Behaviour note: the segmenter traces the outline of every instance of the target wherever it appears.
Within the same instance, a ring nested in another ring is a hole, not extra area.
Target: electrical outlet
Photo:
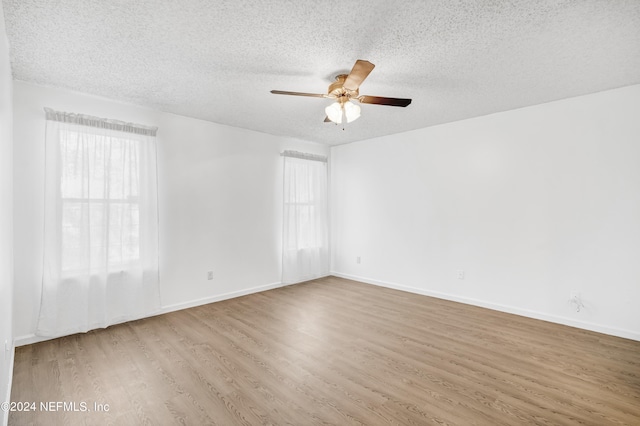
[[[5,340],[4,345],[4,358],[5,360],[9,358],[9,356],[11,348],[8,340]]]
[[[465,276],[465,271],[463,270],[458,270],[457,273],[457,278],[460,280],[464,280]]]
[[[213,271],[208,271],[207,275],[207,279],[209,280],[213,280]]]
[[[361,264],[361,257],[359,256],[357,257],[356,258],[356,262],[357,264]]]

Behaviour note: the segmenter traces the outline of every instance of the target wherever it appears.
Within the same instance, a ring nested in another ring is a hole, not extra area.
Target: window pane
[[[138,198],[139,193],[139,141],[101,135],[84,135],[71,131],[64,131],[61,136],[62,171],[61,194],[63,198],[117,199],[121,200]]]
[[[72,270],[79,269],[83,262],[82,237],[81,229],[83,209],[84,203],[76,203],[68,202],[62,204],[62,251],[61,255],[62,261],[62,270]]]
[[[74,131],[62,131],[60,140],[61,158],[62,232],[62,269],[67,271],[78,270],[82,267],[92,270],[103,269],[108,266],[123,265],[138,261],[140,256],[139,193],[139,154],[140,144],[139,140],[95,134],[85,134]]]
[[[110,205],[109,214],[110,221],[109,225],[108,246],[108,256],[109,264],[126,264],[139,258],[139,206],[136,204],[122,203],[114,203]]]
[[[81,198],[89,191],[84,183],[83,172],[83,165],[86,159],[83,158],[83,150],[81,146],[80,137],[77,132],[72,132],[66,131],[61,133],[61,171],[62,175],[61,182],[61,194],[63,198]]]

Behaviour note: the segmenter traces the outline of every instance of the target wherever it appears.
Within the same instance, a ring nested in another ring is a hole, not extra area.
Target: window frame
[[[61,154],[60,165],[59,185],[60,218],[58,229],[60,237],[60,270],[63,277],[69,278],[86,273],[85,268],[71,267],[65,267],[65,235],[64,231],[65,219],[65,205],[73,203],[87,206],[96,205],[105,207],[112,205],[130,206],[135,205],[137,209],[137,232],[135,236],[137,240],[136,256],[114,262],[109,261],[109,244],[105,245],[107,261],[106,266],[115,270],[120,269],[122,273],[128,269],[132,270],[142,265],[141,241],[142,235],[141,222],[140,224],[142,204],[140,195],[141,187],[142,160],[140,154],[140,145],[142,141],[133,133],[122,132],[117,136],[108,136],[101,133],[97,127],[94,131],[89,131],[85,133],[91,133],[94,138],[120,139],[125,143],[135,143],[137,151],[135,158],[137,177],[137,195],[130,195],[126,197],[110,198],[89,196],[85,197],[71,196],[65,197],[63,193],[64,170],[65,156]],[[83,133],[73,130],[62,130],[57,137],[60,151],[66,142],[65,138],[77,137],[81,137]],[[90,273],[101,270],[105,265],[100,264],[99,268],[89,270]]]

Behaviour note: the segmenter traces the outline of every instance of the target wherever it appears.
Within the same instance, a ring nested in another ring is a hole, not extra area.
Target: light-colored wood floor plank
[[[640,425],[640,342],[337,278],[328,278],[254,294],[16,349],[12,401],[85,403],[91,411],[43,411],[10,413],[10,425],[141,424],[294,425],[379,425],[471,424],[486,425],[540,424]],[[109,411],[94,412],[94,404],[108,404]]]

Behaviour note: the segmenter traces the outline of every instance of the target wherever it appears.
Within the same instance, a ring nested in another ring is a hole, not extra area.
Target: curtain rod
[[[328,160],[326,156],[295,151],[283,151],[280,155],[285,157],[289,157],[302,159],[314,161],[327,162]]]
[[[74,124],[119,131],[143,135],[156,136],[158,128],[143,125],[135,123],[130,123],[117,120],[103,118],[73,113],[58,111],[45,107],[46,119],[51,121],[55,121]]]

